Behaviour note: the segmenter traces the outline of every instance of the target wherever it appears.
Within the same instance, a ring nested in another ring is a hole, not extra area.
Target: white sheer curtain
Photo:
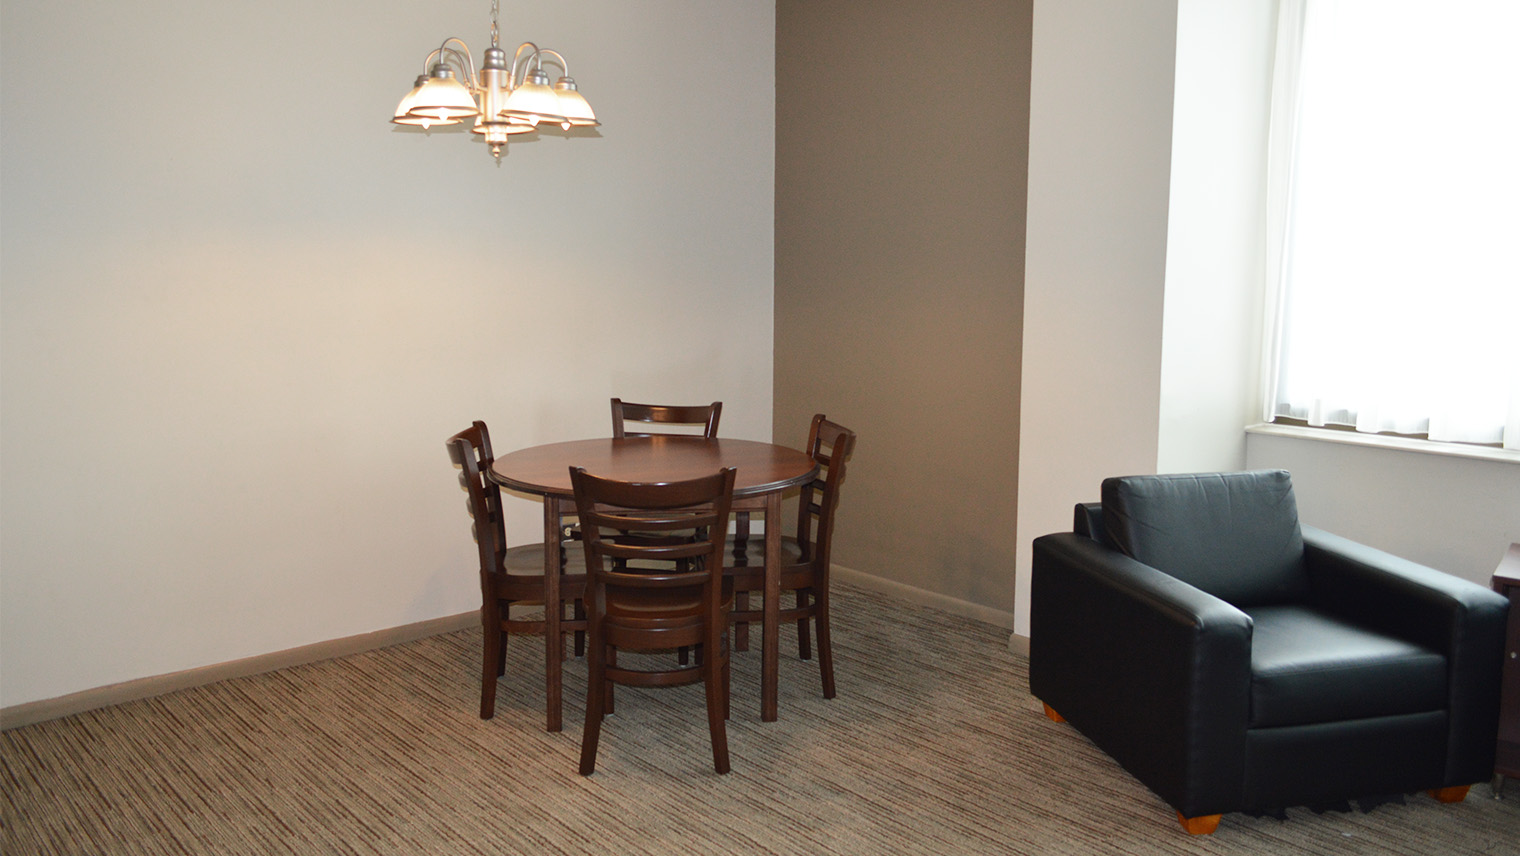
[[[1281,0],[1269,162],[1267,274],[1270,317],[1266,419],[1287,415],[1316,425],[1345,424],[1362,431],[1429,435],[1429,439],[1493,444],[1520,450],[1520,0]]]

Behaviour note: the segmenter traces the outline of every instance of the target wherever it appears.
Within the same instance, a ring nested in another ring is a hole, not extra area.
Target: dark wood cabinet
[[[1520,778],[1520,544],[1512,544],[1492,577],[1491,588],[1510,599],[1503,670],[1500,713],[1494,787],[1497,795],[1505,777]]]

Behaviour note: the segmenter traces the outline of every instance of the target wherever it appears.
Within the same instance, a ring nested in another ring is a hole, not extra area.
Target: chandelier
[[[600,124],[569,73],[563,55],[526,41],[519,46],[508,65],[506,52],[498,46],[499,2],[492,0],[491,46],[486,50],[478,75],[473,70],[474,62],[466,43],[450,36],[424,60],[424,73],[417,77],[413,88],[399,102],[391,122],[430,129],[435,126],[455,125],[466,119],[474,118],[473,133],[482,135],[498,163],[509,136],[534,132],[541,123],[560,126],[563,130]],[[551,89],[548,76],[542,67],[545,63],[558,66],[562,73]]]

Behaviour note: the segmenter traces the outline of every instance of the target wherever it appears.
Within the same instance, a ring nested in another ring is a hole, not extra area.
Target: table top
[[[570,466],[581,466],[594,475],[628,482],[665,483],[707,476],[727,466],[736,467],[734,496],[741,497],[766,494],[806,483],[817,475],[819,465],[803,451],[759,441],[680,435],[658,435],[620,438],[601,438],[547,444],[515,451],[497,458],[491,468],[491,478],[502,486],[530,494],[564,497],[573,496],[569,473]]]

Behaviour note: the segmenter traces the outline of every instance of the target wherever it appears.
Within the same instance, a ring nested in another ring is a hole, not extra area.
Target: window
[[[1274,305],[1266,416],[1452,441],[1520,447],[1520,50],[1520,2],[1504,0],[1282,0],[1274,81],[1269,200],[1268,279]]]

